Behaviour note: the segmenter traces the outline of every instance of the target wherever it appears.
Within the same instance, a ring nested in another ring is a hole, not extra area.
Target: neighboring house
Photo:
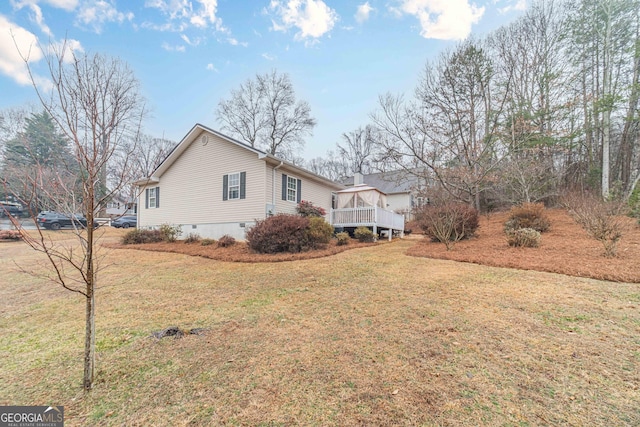
[[[111,217],[126,215],[136,215],[137,210],[137,206],[136,201],[117,194],[112,197],[112,198],[107,204],[106,210],[105,214]]]
[[[369,174],[357,174],[341,182],[345,185],[351,187],[355,185],[364,184],[378,189],[382,192],[386,194],[386,209],[407,215],[409,219],[413,207],[420,206],[428,203],[425,193],[426,185],[415,175],[409,174],[404,171],[392,171]]]
[[[257,221],[278,213],[294,214],[298,203],[303,199],[330,212],[333,193],[346,188],[341,185],[236,140],[200,124],[196,124],[149,177],[135,182],[141,188],[138,204],[138,227],[143,228],[155,228],[163,224],[181,225],[183,238],[192,232],[204,238],[219,238],[224,235],[230,235],[237,239],[245,239],[245,231]]]

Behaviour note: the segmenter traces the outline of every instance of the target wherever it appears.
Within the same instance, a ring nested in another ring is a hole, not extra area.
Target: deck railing
[[[398,230],[404,230],[404,216],[378,207],[361,207],[355,208],[332,209],[330,213],[330,223],[334,226],[350,227],[367,226],[373,226]]]

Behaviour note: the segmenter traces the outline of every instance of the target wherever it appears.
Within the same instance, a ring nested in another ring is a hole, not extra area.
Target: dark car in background
[[[127,228],[134,227],[134,229],[137,225],[137,217],[135,216],[123,216],[115,219],[111,221],[111,226],[117,228]]]
[[[25,212],[21,205],[11,202],[0,201],[0,217],[8,217],[9,215],[15,217],[20,217],[25,216]]]
[[[58,230],[62,228],[86,228],[87,224],[86,218],[80,214],[66,214],[50,211],[44,211],[39,214],[38,215],[36,220],[38,225],[46,229],[54,230]],[[99,225],[94,221],[94,228]]]

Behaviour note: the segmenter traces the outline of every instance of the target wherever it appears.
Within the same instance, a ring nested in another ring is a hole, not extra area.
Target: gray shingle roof
[[[369,174],[363,174],[363,183],[377,188],[386,194],[403,193],[411,192],[414,188],[418,186],[418,178],[403,171],[392,171],[390,172],[385,172]],[[342,184],[349,186],[354,186],[354,177],[349,177],[342,181]]]

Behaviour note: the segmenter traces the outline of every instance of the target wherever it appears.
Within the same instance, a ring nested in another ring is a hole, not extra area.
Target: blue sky
[[[72,46],[90,53],[98,52],[121,58],[129,64],[139,80],[151,114],[145,125],[146,133],[179,141],[198,122],[217,129],[221,126],[215,119],[215,109],[219,101],[246,79],[274,69],[290,75],[298,98],[308,101],[318,123],[301,156],[307,159],[324,155],[328,149],[334,149],[342,134],[368,123],[368,116],[376,107],[378,95],[388,92],[411,94],[427,61],[470,35],[481,36],[518,17],[528,5],[525,0],[284,0],[3,0],[0,4],[0,109],[35,104],[36,99],[16,47],[25,52],[31,47],[31,64],[38,79],[46,80],[42,50],[50,43],[59,43],[66,38]]]

